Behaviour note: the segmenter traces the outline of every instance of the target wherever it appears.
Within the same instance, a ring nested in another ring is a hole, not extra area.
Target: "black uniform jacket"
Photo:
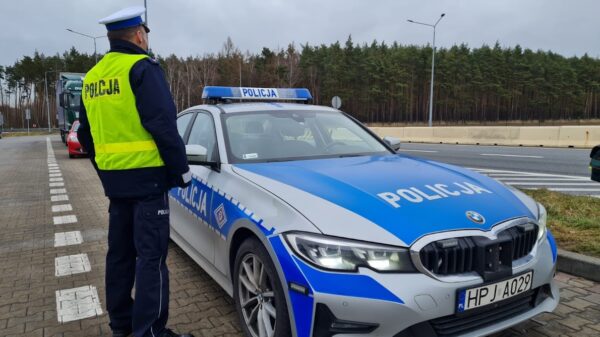
[[[131,86],[136,99],[136,104],[143,127],[151,134],[158,148],[160,155],[165,163],[165,167],[146,168],[123,170],[102,170],[98,168],[94,160],[94,146],[84,104],[81,101],[80,120],[80,127],[78,131],[78,137],[82,145],[88,152],[93,164],[97,171],[107,196],[111,198],[122,198],[141,197],[149,195],[162,193],[181,183],[181,175],[189,171],[185,150],[185,146],[177,130],[176,121],[176,108],[163,72],[158,63],[150,57],[137,62],[132,68],[129,75]],[[116,52],[132,54],[147,54],[144,50],[129,42],[120,40],[112,40],[110,52]]]

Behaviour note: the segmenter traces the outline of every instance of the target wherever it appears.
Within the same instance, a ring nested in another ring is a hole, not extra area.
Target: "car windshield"
[[[330,111],[276,111],[274,112],[249,112],[224,115],[224,126],[228,149],[230,162],[235,163],[281,161],[380,154],[390,154],[389,150],[378,140],[356,123],[342,113]]]
[[[71,93],[71,96],[69,100],[69,104],[71,109],[76,110],[78,111],[80,106],[81,94],[79,93]]]

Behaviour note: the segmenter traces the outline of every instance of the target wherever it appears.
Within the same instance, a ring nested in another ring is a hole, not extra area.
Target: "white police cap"
[[[100,22],[98,23],[106,25],[107,31],[113,31],[143,25],[147,33],[150,31],[145,24],[141,17],[146,11],[143,6],[135,6],[122,9],[98,21]]]

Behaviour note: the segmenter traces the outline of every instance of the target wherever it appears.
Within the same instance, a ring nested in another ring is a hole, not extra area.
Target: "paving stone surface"
[[[61,173],[49,173],[47,150],[46,137],[3,138],[0,142],[0,285],[0,337],[19,336],[65,337],[70,336],[110,336],[104,298],[104,275],[108,213],[108,204],[98,179],[88,159],[69,159],[65,147],[57,136],[51,136],[57,166],[50,165]],[[242,336],[232,299],[198,266],[176,245],[170,243],[168,260],[171,282],[171,293],[169,326],[183,332],[192,332],[198,337]],[[600,284],[559,272],[556,277],[562,290],[562,300],[555,312],[542,315],[493,336],[495,337],[528,336],[600,336]],[[59,277],[55,275],[56,258],[86,253],[91,267],[89,272]],[[53,206],[67,203],[73,207],[63,215],[75,215],[75,222],[54,223]],[[52,194],[48,179],[64,177],[64,192]]]

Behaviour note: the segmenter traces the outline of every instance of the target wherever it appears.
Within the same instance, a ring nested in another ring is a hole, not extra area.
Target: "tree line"
[[[184,57],[173,55],[157,57],[163,68],[179,111],[201,103],[202,88],[207,85],[269,87],[307,87],[313,95],[315,104],[329,105],[332,96],[340,96],[343,101],[342,109],[365,123],[426,123],[428,116],[432,50],[430,46],[401,45],[375,41],[369,44],[355,44],[350,37],[345,42],[314,46],[306,44],[298,47],[293,44],[274,50],[264,47],[260,53],[241,52],[229,38],[218,53]],[[498,43],[473,49],[464,44],[437,49],[434,88],[433,120],[435,124],[491,123],[514,121],[582,121],[600,118],[600,60],[589,56],[567,57],[548,51],[524,49],[518,45],[514,47],[503,47]],[[48,78],[49,103],[51,119],[55,125],[55,81],[58,71],[85,72],[94,65],[94,55],[79,52],[74,48],[60,55],[48,56],[37,52],[32,56],[26,56],[11,66],[0,67],[0,112],[4,113],[5,127],[21,127],[25,125],[24,109],[29,108],[32,112],[32,122],[44,127],[48,124],[45,107],[44,79]]]

